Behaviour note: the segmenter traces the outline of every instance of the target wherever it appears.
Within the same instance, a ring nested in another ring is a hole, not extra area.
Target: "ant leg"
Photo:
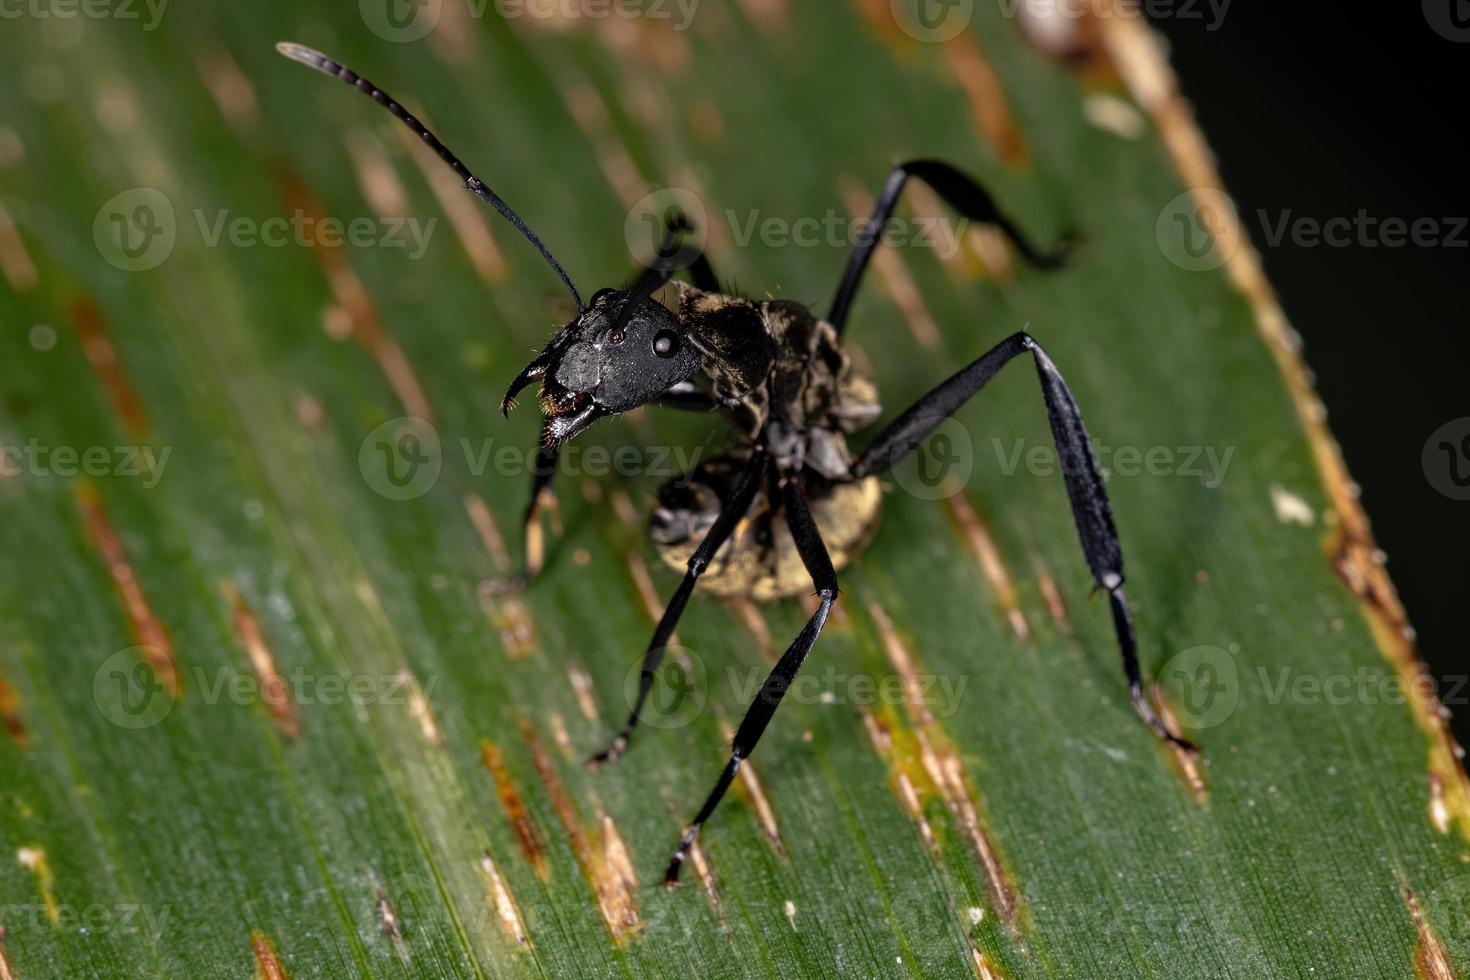
[[[837,580],[829,555],[809,511],[797,479],[791,476],[783,481],[783,499],[788,525],[803,562],[814,583],[820,603],[800,633],[786,650],[761,687],[734,736],[730,758],[692,823],[686,828],[666,870],[665,885],[677,884],[681,867],[702,826],[712,815],[739,769],[742,760],[751,754],[792,682],[822,631],[838,592]]]
[[[626,748],[639,718],[669,640],[700,576],[749,508],[764,479],[769,460],[763,446],[756,445],[751,459],[729,499],[689,560],[684,578],[664,610],[642,660],[639,690],[625,724],[607,747],[589,758],[587,764],[593,767],[616,760]]]
[[[1122,589],[1124,580],[1122,551],[1105,489],[1079,409],[1060,372],[1039,344],[1029,335],[1020,331],[1000,343],[973,363],[938,386],[903,413],[876,437],[851,468],[855,480],[885,471],[901,459],[945,418],[971,398],[1009,361],[1027,351],[1033,354],[1053,435],[1061,460],[1068,496],[1084,554],[1097,588],[1108,592],[1114,627],[1135,710],[1159,737],[1191,751],[1195,746],[1169,732],[1143,694],[1132,615]]]
[[[891,172],[849,259],[827,319],[840,335],[844,328],[851,304],[863,274],[909,177],[917,177],[928,185],[949,205],[966,218],[997,226],[1013,243],[1023,258],[1034,267],[1041,269],[1055,268],[1063,263],[1073,243],[1071,235],[1052,251],[1042,252],[1032,246],[1021,231],[1000,209],[990,194],[976,181],[950,165],[936,160],[916,160],[899,164]]]
[[[559,450],[556,446],[540,446],[535,457],[530,499],[522,519],[524,566],[520,572],[510,577],[489,579],[489,587],[492,594],[505,595],[523,590],[542,570],[545,557],[544,533],[540,524],[541,512],[555,506],[556,497],[553,486]],[[683,411],[700,412],[713,411],[716,407],[713,398],[692,383],[687,381],[676,384],[652,402],[659,406]]]
[[[529,501],[522,517],[522,530],[524,563],[521,571],[511,577],[488,580],[491,594],[500,595],[510,594],[523,590],[540,572],[544,563],[545,551],[544,534],[539,520],[543,509],[557,506],[553,486],[559,450],[557,446],[538,446],[532,469],[532,487]]]
[[[664,237],[659,247],[658,258],[661,263],[678,258],[682,248],[682,236],[686,233],[695,230],[682,210],[675,208],[666,215]],[[688,269],[693,284],[702,291],[719,292],[719,284],[707,256],[700,249],[684,267]],[[669,268],[669,277],[678,268]]]

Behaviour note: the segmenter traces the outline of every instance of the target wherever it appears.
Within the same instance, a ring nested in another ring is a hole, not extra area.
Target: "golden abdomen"
[[[812,593],[813,587],[782,514],[763,487],[746,514],[699,580],[699,588],[716,595],[752,597],[758,601]],[[659,490],[659,504],[650,520],[650,533],[665,563],[682,572],[732,490],[750,454],[746,450],[708,460],[687,475],[666,484]],[[835,568],[840,570],[866,547],[876,530],[881,502],[879,480],[871,477],[848,483],[832,483],[815,477],[808,484],[808,503]]]

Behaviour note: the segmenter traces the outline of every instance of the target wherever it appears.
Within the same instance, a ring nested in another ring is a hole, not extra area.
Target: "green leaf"
[[[312,9],[278,0],[254,4],[28,10],[0,34],[6,100],[0,111],[0,507],[0,977],[782,975],[1446,977],[1470,956],[1470,803],[1463,772],[1295,347],[1146,26],[1118,12],[1039,27],[1008,5],[977,4],[956,36],[903,3],[701,5],[548,19],[519,6],[417,5],[435,30],[409,43],[373,3]],[[1085,243],[1063,271],[1017,270],[981,228],[943,247],[955,220],[921,193],[900,211],[915,240],[886,251],[857,302],[849,337],[892,413],[1026,323],[1068,377],[1108,466],[1147,676],[1201,756],[1185,757],[1154,739],[1130,708],[1104,604],[1092,602],[1032,372],[1003,373],[932,447],[928,462],[956,464],[938,485],[908,463],[889,480],[881,531],[842,576],[840,610],[675,891],[659,882],[674,841],[723,764],[728,735],[774,656],[806,619],[799,601],[758,606],[696,595],[678,631],[690,685],[649,722],[619,764],[592,773],[580,761],[612,735],[660,603],[676,586],[640,523],[661,480],[730,443],[715,419],[638,411],[577,439],[543,577],[513,601],[482,589],[516,560],[537,411],[498,416],[503,387],[560,320],[558,284],[535,255],[378,107],[274,53],[282,38],[322,47],[402,98],[537,228],[587,292],[626,280],[639,198],[670,187],[696,195],[716,269],[743,292],[827,304],[862,214],[893,161],[936,156],[981,176],[1038,243],[1080,230]],[[320,219],[359,236],[337,247]]]

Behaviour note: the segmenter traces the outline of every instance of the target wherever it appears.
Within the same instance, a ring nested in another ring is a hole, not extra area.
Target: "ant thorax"
[[[702,353],[702,373],[708,378],[713,396],[736,430],[748,440],[764,430],[767,448],[780,471],[795,473],[807,468],[830,480],[847,480],[852,459],[845,436],[876,420],[882,411],[874,385],[865,378],[856,375],[834,329],[801,304],[790,300],[755,301],[702,291],[680,283],[679,317],[690,343]]]
[[[836,568],[843,567],[866,546],[876,529],[882,495],[876,477],[852,480],[846,436],[877,419],[881,409],[873,383],[854,374],[834,329],[799,303],[782,300],[757,301],[702,291],[680,283],[679,318],[689,340],[703,355],[702,371],[717,402],[733,426],[749,442],[762,432],[776,474],[801,474],[807,486],[811,512]],[[740,526],[717,553],[701,579],[701,588],[718,595],[745,595],[764,600],[810,592],[810,580],[772,489],[760,490]],[[730,498],[737,476],[745,469],[751,450],[746,446],[703,463],[692,472],[662,486],[649,529],[664,562],[681,570]]]

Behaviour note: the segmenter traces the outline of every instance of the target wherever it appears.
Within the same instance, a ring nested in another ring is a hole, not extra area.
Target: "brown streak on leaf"
[[[942,249],[936,253],[954,277],[960,281],[991,279],[1001,282],[1014,280],[1015,265],[1001,232],[990,226],[975,222],[953,223],[953,213],[927,185],[917,181],[910,181],[904,189],[912,212],[920,219],[940,222],[939,227],[950,229],[947,234],[959,236],[952,254],[946,255]],[[946,241],[941,244],[947,248],[951,243]]]
[[[923,681],[913,657],[885,611],[874,602],[868,602],[868,610],[880,632],[888,658],[906,685],[905,709],[913,726],[912,731],[896,731],[892,724],[879,723],[875,717],[867,723],[871,737],[892,768],[900,799],[918,819],[922,818],[922,797],[934,792],[944,801],[966,838],[983,871],[993,906],[1001,920],[1014,924],[1021,913],[1018,897],[1010,876],[986,830],[976,794],[967,777],[957,749],[923,702]]]
[[[0,272],[17,293],[26,292],[35,287],[38,281],[38,272],[18,232],[8,211],[0,203]]]
[[[874,249],[871,260],[878,274],[884,290],[898,308],[908,328],[920,346],[928,350],[938,349],[941,341],[939,331],[906,267],[898,250],[886,248]],[[874,202],[860,182],[851,177],[843,177],[838,185],[846,207],[856,220],[866,221]]]
[[[358,186],[369,206],[380,216],[386,218],[396,218],[412,213],[406,192],[382,146],[374,134],[365,129],[353,129],[346,136],[346,147],[356,175]]]
[[[1053,621],[1065,636],[1072,636],[1072,629],[1064,600],[1054,579],[1040,559],[1033,557],[1033,566],[1044,602]]]
[[[253,931],[250,936],[252,949],[256,960],[258,980],[289,980],[289,976],[279,959],[273,941],[262,932]]]
[[[324,410],[320,402],[309,394],[303,391],[298,393],[295,406],[297,418],[303,427],[314,433],[320,433],[323,429],[325,415]]]
[[[1100,40],[1100,17],[1080,16],[1058,4],[1021,3],[1017,9],[1015,19],[1024,38],[1040,52],[1066,66],[1089,87],[1117,86],[1119,73],[1107,57]],[[1092,8],[1098,8],[1112,0],[1091,0]]]
[[[531,863],[539,876],[546,878],[547,866],[544,847],[519,791],[515,786],[498,745],[488,740],[481,740],[482,759],[493,779],[502,807],[515,834],[524,857]]]
[[[216,44],[211,44],[195,53],[196,69],[218,105],[225,120],[238,132],[254,126],[258,116],[258,104],[252,87],[237,63],[226,49]]]
[[[484,281],[493,285],[505,279],[508,271],[503,255],[497,244],[487,221],[488,210],[482,208],[473,195],[466,192],[466,186],[421,140],[405,127],[394,127],[413,158],[446,215],[472,265]],[[415,107],[415,114],[428,125],[419,108]]]
[[[1178,773],[1197,802],[1206,802],[1208,798],[1208,786],[1199,762],[1199,753],[1172,742],[1168,744]],[[1159,684],[1150,682],[1149,691],[1156,712],[1167,730],[1177,738],[1182,738],[1183,733],[1170,704]]]
[[[182,686],[167,630],[151,609],[127,557],[120,538],[108,518],[96,489],[89,482],[81,481],[76,486],[76,499],[91,546],[97,551],[111,576],[128,618],[136,644],[144,649],[146,658],[162,685],[175,700],[182,695]]]
[[[708,146],[720,145],[725,141],[726,133],[724,122],[717,105],[712,99],[704,99],[690,107],[687,113],[687,124],[689,129],[700,142]]]
[[[246,652],[252,668],[260,683],[262,698],[278,727],[287,735],[294,738],[299,735],[299,722],[289,689],[264,638],[258,619],[238,589],[231,583],[225,582],[223,589],[232,606],[232,627]]]
[[[599,40],[607,49],[639,71],[645,72],[650,68],[667,77],[677,77],[686,74],[690,58],[688,43],[685,32],[667,29],[649,18],[604,17],[594,20]]]
[[[998,156],[1007,165],[1018,166],[1028,162],[1029,151],[1009,108],[998,77],[985,57],[973,32],[965,31],[941,45],[950,67],[969,100],[972,116],[977,127],[995,149]]]
[[[972,946],[971,948],[973,963],[977,977],[981,980],[1004,980],[1004,976],[989,957],[979,949]]]
[[[625,148],[612,134],[612,126],[607,109],[600,95],[588,84],[576,82],[560,85],[563,97],[575,122],[592,144],[596,158],[609,184],[617,194],[625,207],[633,208],[649,191],[636,165]]]
[[[45,915],[52,926],[60,926],[60,910],[54,894],[54,878],[45,852],[40,846],[23,846],[16,853],[17,861],[34,875],[41,894]]]
[[[595,723],[601,720],[593,682],[591,676],[579,665],[574,663],[569,665],[567,669],[569,679],[581,711],[587,720]]]
[[[521,735],[531,752],[534,765],[556,811],[583,872],[597,899],[601,913],[613,939],[619,942],[642,929],[635,902],[637,882],[632,865],[620,835],[610,817],[602,814],[598,832],[590,832],[583,827],[576,805],[564,787],[528,719],[523,717],[518,720]]]
[[[1440,773],[1430,773],[1430,795],[1429,810],[1431,822],[1437,831],[1444,835],[1449,832],[1451,819],[1444,795],[1444,779]]]
[[[734,612],[743,625],[755,639],[762,653],[770,660],[775,660],[777,656],[769,629],[756,604],[747,597],[731,597],[726,600],[727,608]]]
[[[146,433],[148,426],[147,416],[138,393],[125,376],[117,360],[114,347],[106,333],[101,310],[90,297],[81,297],[71,303],[68,310],[72,324],[78,335],[85,356],[106,392],[115,412],[128,432],[136,437]]]
[[[401,348],[386,332],[372,299],[346,259],[340,242],[323,242],[321,234],[311,234],[308,242],[341,308],[347,312],[351,326],[351,334],[378,362],[407,415],[433,422],[433,416],[428,400]],[[284,164],[278,172],[278,181],[288,208],[305,214],[309,228],[321,228],[324,217],[320,202],[301,176]]]
[[[722,906],[719,898],[713,873],[706,856],[697,841],[690,847],[690,861],[695,870],[713,910],[719,920],[723,924],[725,920]]]
[[[499,532],[492,515],[483,498],[472,492],[467,492],[464,496],[463,501],[467,514],[495,568],[502,575],[510,570],[510,558],[503,539]]]
[[[1356,597],[1381,652],[1397,672],[1405,689],[1424,693],[1412,699],[1411,709],[1428,742],[1428,788],[1436,775],[1440,779],[1443,803],[1465,839],[1470,840],[1470,787],[1456,745],[1412,638],[1413,634],[1392,583],[1382,565],[1355,485],[1325,420],[1326,414],[1300,355],[1300,345],[1261,266],[1259,256],[1246,239],[1232,210],[1215,208],[1220,220],[1230,226],[1216,231],[1239,243],[1225,264],[1226,273],[1251,306],[1258,328],[1285,379],[1329,498],[1337,528],[1325,543],[1332,566]],[[1160,39],[1144,24],[1113,9],[1111,15],[1096,17],[1101,45],[1141,107],[1151,115],[1183,180],[1197,192],[1222,186],[1213,156],[1198,129],[1162,52]],[[1098,0],[1116,5],[1120,0]]]
[[[960,528],[985,577],[994,590],[1011,628],[1019,640],[1028,643],[1031,637],[1030,627],[1019,606],[1014,585],[991,535],[961,490],[946,497],[946,503],[953,518]]]
[[[415,677],[407,667],[402,667],[395,677],[409,692],[408,708],[410,715],[419,725],[421,734],[427,742],[435,746],[441,746],[443,742],[442,732],[438,724],[427,696]]]
[[[376,890],[375,895],[375,902],[379,918],[379,925],[384,934],[396,945],[401,944],[403,939],[400,922],[388,896],[382,890]]]
[[[610,500],[615,514],[622,523],[631,526],[638,526],[641,520],[639,512],[626,492],[620,489],[614,489],[610,495]]]
[[[524,603],[516,595],[498,595],[495,582],[487,580],[480,583],[478,593],[481,607],[487,618],[496,629],[508,658],[512,660],[520,660],[531,655],[537,649],[537,635],[534,623]]]
[[[1455,980],[1455,974],[1450,964],[1448,955],[1440,939],[1428,922],[1413,891],[1404,885],[1402,891],[1404,899],[1418,933],[1419,941],[1415,954],[1415,974],[1422,980]]]
[[[766,35],[782,32],[787,26],[788,15],[787,0],[741,0],[741,5],[747,15],[760,31]]]
[[[485,850],[481,857],[481,868],[487,879],[497,911],[497,916],[506,932],[523,945],[529,945],[529,939],[513,896],[498,870],[489,852]]]
[[[741,763],[738,772],[742,794],[749,799],[763,832],[778,854],[785,855],[779,828],[773,809],[750,759],[746,758]],[[724,733],[727,742],[733,742],[734,731],[726,727]]]
[[[637,552],[630,552],[627,559],[630,572],[640,597],[649,616],[656,621],[662,616],[664,604],[654,587],[648,567],[641,554]],[[671,634],[669,642],[670,646],[677,644],[677,638]]]
[[[25,747],[28,743],[28,734],[20,714],[21,699],[19,693],[0,675],[0,719],[13,742],[18,746]]]

